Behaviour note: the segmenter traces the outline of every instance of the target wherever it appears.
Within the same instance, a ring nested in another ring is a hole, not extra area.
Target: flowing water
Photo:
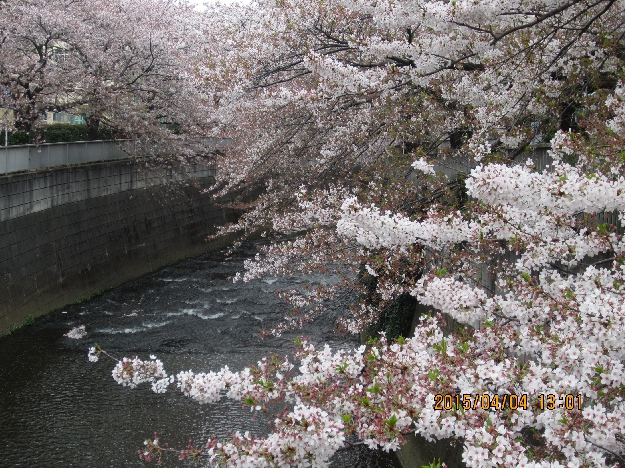
[[[138,356],[144,358],[156,353],[170,373],[191,369],[197,372],[218,369],[225,364],[236,371],[271,353],[288,354],[296,333],[277,338],[259,339],[259,331],[278,322],[287,308],[274,293],[277,289],[292,289],[305,281],[332,282],[330,277],[274,278],[234,284],[231,278],[255,252],[255,246],[249,243],[229,257],[217,252],[183,262],[119,287],[89,301],[54,312],[0,340],[0,467],[50,467],[113,468],[145,466],[136,452],[154,432],[172,447],[185,448],[190,439],[200,443],[212,435],[226,439],[229,430],[249,431],[256,434],[266,433],[268,416],[252,414],[240,404],[226,401],[211,405],[200,405],[182,395],[172,386],[167,394],[153,394],[146,385],[134,390],[117,385],[110,375],[115,362],[103,359],[94,364],[87,361],[87,350],[95,341],[115,356]],[[338,453],[333,459],[332,468],[373,467],[399,467],[394,457],[357,446]],[[327,342],[333,347],[349,347],[357,345],[356,339],[333,334],[334,312],[330,312],[303,332],[315,342]],[[78,341],[63,335],[78,325],[85,325],[88,334]],[[164,466],[180,467],[189,465],[171,456],[164,459]]]

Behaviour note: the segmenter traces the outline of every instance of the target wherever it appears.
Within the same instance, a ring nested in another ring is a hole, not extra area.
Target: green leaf
[[[271,390],[273,387],[274,386],[272,381],[262,379],[258,382],[260,386],[268,390]]]
[[[377,381],[375,381],[373,387],[367,389],[367,392],[378,394],[382,393],[381,392],[381,389]]]
[[[385,420],[384,421],[389,428],[392,429],[394,428],[398,420],[398,419],[394,413],[389,419]]]
[[[440,459],[437,460],[436,458],[428,465],[423,465],[422,468],[441,468],[442,464]]]
[[[439,344],[436,344],[432,346],[437,350],[437,352],[443,356],[445,356],[447,353],[447,344],[444,338],[443,338]]]

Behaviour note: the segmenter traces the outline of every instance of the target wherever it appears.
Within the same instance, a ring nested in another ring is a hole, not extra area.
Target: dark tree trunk
[[[576,121],[575,115],[576,109],[576,102],[569,102],[564,109],[561,114],[560,125],[560,129],[564,131],[568,131],[570,130],[575,132],[579,131],[579,127]]]
[[[39,113],[38,113],[34,104],[29,102],[30,103],[25,104],[14,109],[14,125],[17,131],[21,131],[23,132],[30,133],[34,130],[36,122],[39,118]]]
[[[93,117],[86,117],[86,122],[88,133],[89,140],[99,140],[99,135],[100,119]]]
[[[459,128],[461,129],[457,129],[449,135],[450,145],[452,149],[458,149],[462,147],[467,140],[471,138],[473,132],[468,129],[464,128]]]

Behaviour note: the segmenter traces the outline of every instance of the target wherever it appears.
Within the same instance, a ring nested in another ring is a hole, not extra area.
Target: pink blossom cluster
[[[152,384],[152,390],[157,393],[164,393],[168,384],[171,380],[167,375],[164,369],[162,361],[158,360],[155,356],[151,355],[149,360],[144,361],[136,357],[130,358],[124,358],[118,362],[112,372],[113,379],[120,385],[135,388],[142,383],[148,382]],[[89,354],[90,361],[94,360],[94,353],[92,348]]]

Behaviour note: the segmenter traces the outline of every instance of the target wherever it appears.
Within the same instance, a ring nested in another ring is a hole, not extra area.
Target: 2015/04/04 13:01
[[[519,395],[511,394],[498,395],[480,394],[435,394],[434,410],[450,410],[463,407],[462,408],[466,410],[480,408],[484,410],[510,409],[515,410],[521,408],[527,411],[528,405],[528,394],[523,394]],[[565,394],[561,395],[551,394],[539,394],[537,401],[538,406],[540,410],[553,410],[557,408],[572,410],[576,408],[582,410],[583,399],[582,395]]]

